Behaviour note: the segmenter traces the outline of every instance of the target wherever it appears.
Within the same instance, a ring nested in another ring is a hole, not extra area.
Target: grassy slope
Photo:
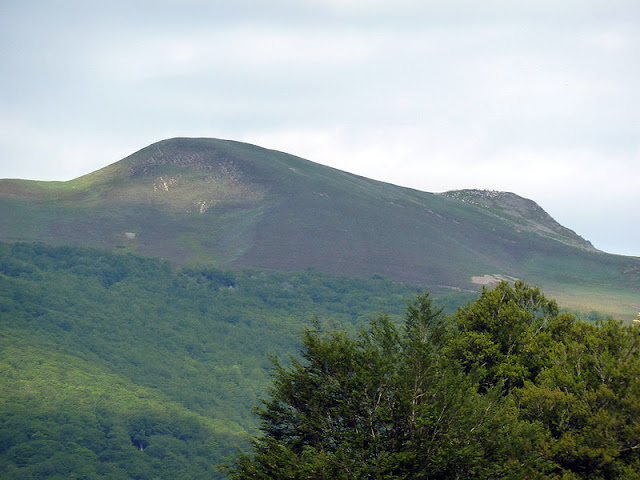
[[[455,195],[439,195],[398,187],[345,173],[286,154],[236,142],[207,139],[175,139],[154,144],[113,165],[70,182],[0,182],[0,231],[4,240],[39,240],[56,244],[73,244],[122,249],[167,258],[176,263],[291,270],[314,267],[331,273],[365,275],[379,272],[400,280],[464,290],[477,289],[470,277],[496,273],[525,279],[570,302],[571,306],[584,310],[601,309],[629,317],[637,312],[640,289],[640,260],[608,255],[569,245],[582,242],[574,233],[551,224],[552,235],[538,229],[541,211],[526,204],[525,217],[514,215],[503,204],[470,202],[468,194],[462,199]],[[604,298],[616,295],[617,312]],[[127,232],[135,233],[135,238],[127,238]]]

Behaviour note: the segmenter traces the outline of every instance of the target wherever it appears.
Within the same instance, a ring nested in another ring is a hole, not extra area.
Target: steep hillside
[[[635,309],[640,287],[640,259],[603,254],[570,230],[559,225],[535,203],[512,194],[498,192],[464,191],[434,194],[391,185],[322,166],[294,156],[238,142],[210,139],[175,139],[158,142],[106,168],[68,182],[33,182],[10,180],[0,181],[0,241],[36,241],[107,248],[163,257],[178,265],[201,264],[231,268],[250,267],[279,270],[297,270],[312,267],[328,272],[349,275],[385,274],[397,280],[461,290],[478,290],[478,278],[523,278],[561,296],[568,305],[627,314]],[[608,293],[615,293],[618,297],[608,305]],[[611,310],[622,302],[621,310]]]
[[[398,284],[380,276],[369,279],[352,279],[308,271],[292,273],[250,271],[232,272],[208,268],[174,269],[165,261],[84,248],[0,243],[0,479],[52,478],[166,480],[217,478],[214,467],[246,442],[247,435],[256,425],[251,409],[264,394],[270,368],[269,353],[284,359],[295,351],[302,328],[317,314],[320,326],[335,321],[345,329],[357,328],[384,310],[397,322],[407,300],[417,292],[416,286]]]

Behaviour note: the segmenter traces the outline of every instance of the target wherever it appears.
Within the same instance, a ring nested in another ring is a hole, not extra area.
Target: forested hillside
[[[163,260],[77,247],[55,247],[38,244],[0,244],[0,477],[10,479],[205,479],[221,477],[217,465],[236,456],[236,447],[248,453],[258,420],[251,411],[261,397],[269,399],[260,412],[264,436],[255,445],[254,453],[238,457],[233,478],[270,478],[264,462],[299,478],[362,478],[364,474],[380,478],[432,478],[411,470],[418,464],[445,479],[467,471],[480,478],[546,478],[631,479],[638,470],[639,388],[640,368],[638,327],[609,320],[599,325],[582,322],[522,283],[512,288],[503,283],[481,295],[417,296],[422,289],[377,275],[369,278],[331,276],[311,269],[300,272],[228,271],[204,267],[175,268]],[[271,401],[268,386],[273,371],[272,356],[278,356]],[[283,453],[274,460],[272,447]]]
[[[609,320],[594,325],[579,321],[571,314],[559,313],[557,304],[521,281],[510,287],[505,281],[450,317],[444,316],[428,295],[419,296],[408,308],[403,329],[381,316],[355,337],[340,331],[306,330],[302,351],[303,361],[276,367],[271,394],[259,411],[262,434],[254,439],[251,454],[240,455],[229,469],[232,480],[268,479],[453,479],[640,480],[640,326]]]
[[[316,314],[320,321],[354,329],[384,310],[397,317],[417,288],[378,276],[368,279],[331,276],[310,270],[296,273],[234,272],[205,268],[173,269],[167,261],[77,247],[53,247],[36,244],[0,244],[0,478],[133,478],[140,479],[213,478],[216,464],[244,443],[255,422],[250,409],[265,392],[270,366],[269,354],[285,356],[296,351],[302,327]]]

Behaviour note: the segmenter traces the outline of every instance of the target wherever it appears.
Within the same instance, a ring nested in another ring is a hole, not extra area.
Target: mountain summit
[[[561,225],[537,204],[533,201],[519,196],[510,192],[470,189],[445,192],[444,195],[482,208],[512,222],[515,228],[533,232],[556,240],[565,244],[588,250],[597,251],[590,242],[585,240],[573,231]]]
[[[639,259],[603,254],[574,232],[558,224],[536,203],[512,193],[477,190],[463,190],[436,194],[405,188],[361,177],[276,151],[229,140],[176,138],[155,143],[110,166],[67,182],[0,181],[1,241],[32,241],[100,247],[163,257],[177,264],[205,264],[229,268],[249,267],[282,270],[313,268],[346,275],[384,274],[392,278],[435,287],[470,290],[477,288],[478,278],[522,278],[558,290],[567,285],[638,285]]]

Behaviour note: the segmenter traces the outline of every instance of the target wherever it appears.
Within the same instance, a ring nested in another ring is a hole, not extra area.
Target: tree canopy
[[[316,325],[303,333],[300,361],[292,357],[286,365],[275,359],[271,394],[256,411],[262,424],[249,453],[240,453],[226,471],[233,480],[262,478],[283,479],[459,479],[640,479],[640,328],[611,319],[590,325],[562,312],[537,289],[518,281],[513,287],[504,281],[447,318],[427,294],[418,295],[408,306],[403,327],[380,315],[355,337],[342,330],[324,331]]]
[[[419,290],[416,286],[395,283],[383,277],[361,278],[338,277],[311,270],[300,272],[225,271],[203,266],[177,269],[162,260],[79,247],[0,243],[0,479],[13,480],[32,478],[65,479],[210,479],[223,477],[215,468],[238,447],[243,448],[257,421],[251,413],[257,395],[263,395],[269,380],[269,352],[293,352],[298,344],[297,334],[313,313],[355,330],[384,307],[399,320],[407,297]]]

